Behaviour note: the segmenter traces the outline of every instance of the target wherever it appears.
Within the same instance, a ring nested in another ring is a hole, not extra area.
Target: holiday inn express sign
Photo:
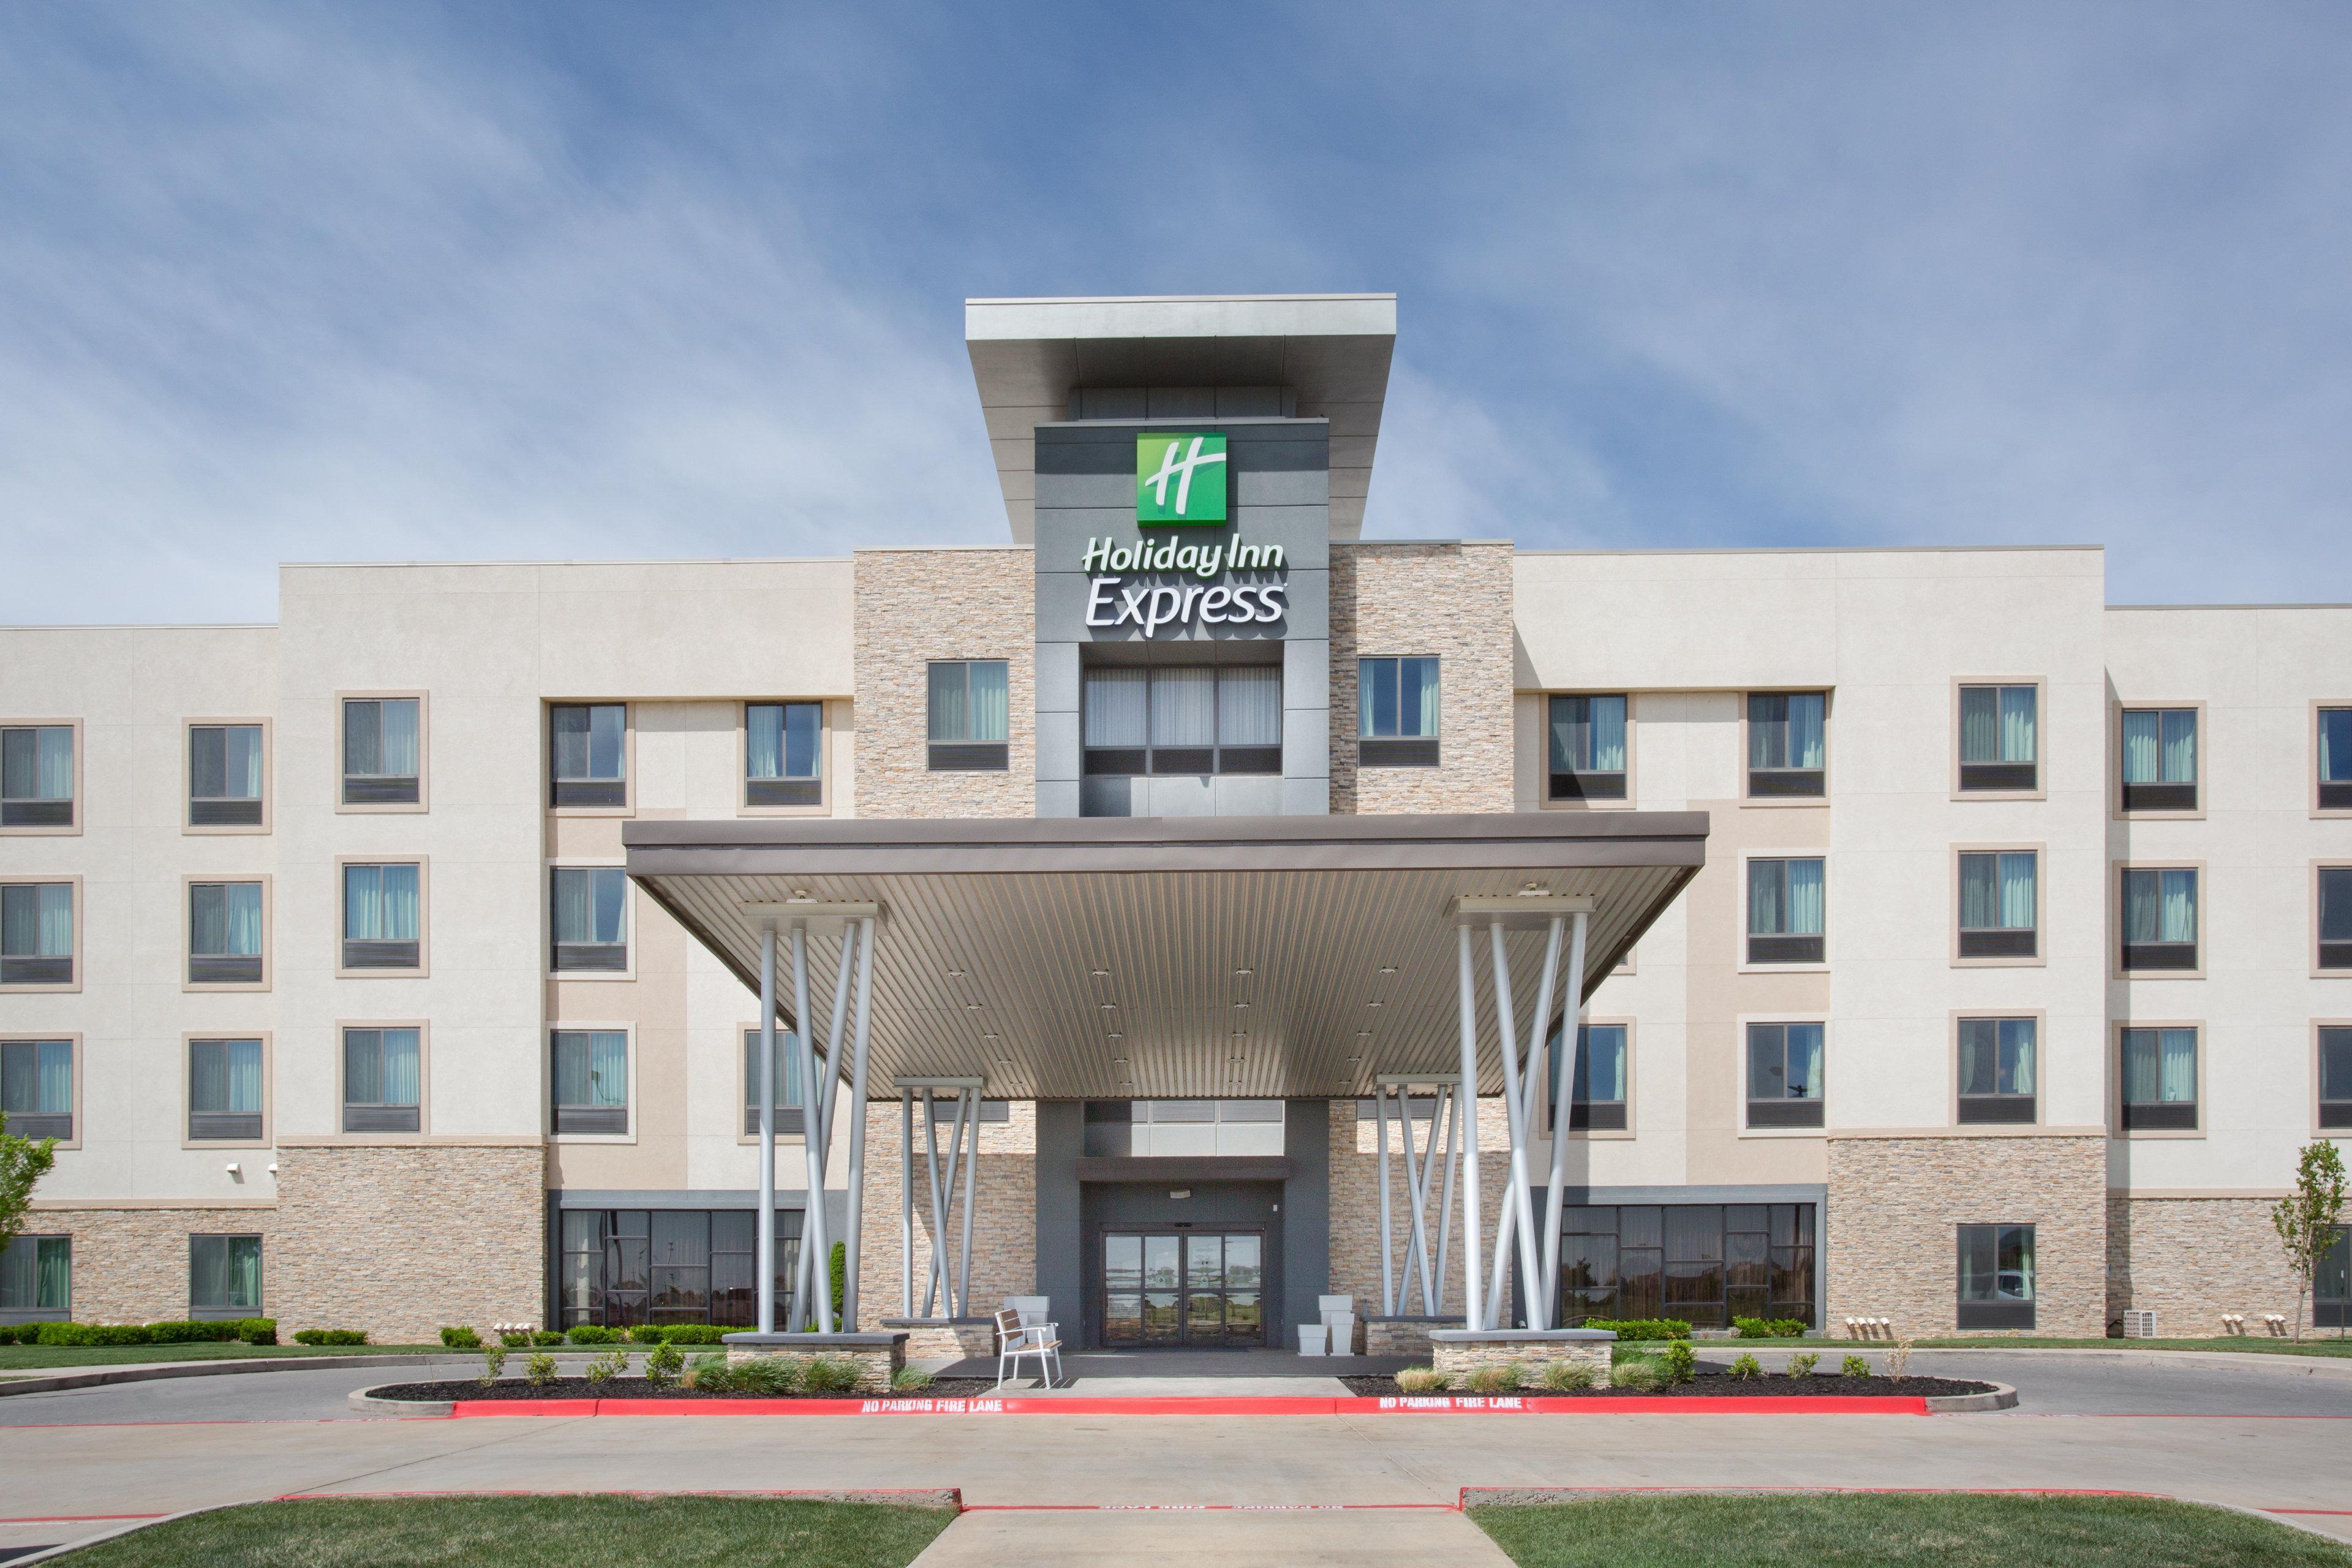
[[[1216,524],[1227,521],[1228,466],[1227,437],[1222,434],[1143,434],[1137,436],[1137,523],[1156,526]]]

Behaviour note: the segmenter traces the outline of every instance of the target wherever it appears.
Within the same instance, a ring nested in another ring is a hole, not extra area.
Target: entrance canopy
[[[1703,865],[1708,821],[1705,813],[1568,812],[1442,816],[929,820],[811,818],[628,822],[624,830],[629,875],[757,994],[763,925],[790,925],[799,905],[822,922],[829,907],[875,905],[869,1095],[896,1099],[898,1079],[981,1078],[990,1099],[1369,1096],[1376,1076],[1458,1071],[1461,1010],[1456,928],[1475,910],[1483,944],[1500,900],[1524,899],[1530,917],[1591,900],[1581,991],[1588,994]],[[1479,1090],[1499,1093],[1505,1080],[1483,945],[1476,1011]],[[1512,991],[1524,1009],[1546,961],[1542,918],[1507,943]],[[812,1012],[835,994],[835,943],[819,942],[809,951]],[[790,1027],[792,977],[780,972],[773,991]]]

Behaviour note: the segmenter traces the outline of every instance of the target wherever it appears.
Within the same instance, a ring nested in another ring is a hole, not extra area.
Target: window
[[[341,966],[347,971],[415,971],[423,967],[419,862],[398,863],[348,863],[344,865],[344,930]]]
[[[256,1038],[195,1039],[188,1043],[188,1139],[189,1142],[223,1142],[257,1144],[264,1139],[264,1056],[262,1040]]]
[[[2032,792],[2038,788],[2037,719],[2038,688],[2029,684],[2012,685],[1965,685],[1960,688],[1959,789],[1964,792]]]
[[[2126,1027],[2122,1031],[2121,1125],[2124,1131],[2193,1131],[2199,1126],[2199,1030],[2192,1026]]]
[[[1089,1100],[1085,1107],[1084,1152],[1091,1158],[1282,1155],[1286,1145],[1285,1102],[1277,1100]],[[944,1134],[955,1117],[954,1102],[935,1103],[933,1117]],[[1003,1102],[981,1101],[981,1121],[996,1120],[991,1110]]]
[[[421,805],[421,698],[409,698],[347,699],[343,701],[344,758],[341,803],[348,806]]]
[[[1755,798],[1820,797],[1825,794],[1825,729],[1826,692],[1751,693],[1747,700],[1748,751],[1748,795]]]
[[[1824,1124],[1822,1103],[1824,1026],[1819,1022],[1749,1024],[1747,1027],[1748,1058],[1747,1082],[1748,1124],[1750,1128],[1819,1128]]]
[[[1622,1131],[1627,1127],[1628,1030],[1624,1024],[1587,1024],[1580,1026],[1571,1079],[1569,1126],[1571,1130]],[[1564,1031],[1555,1030],[1550,1039],[1549,1061],[1550,1082],[1557,1085],[1561,1068],[1560,1049]],[[1552,1109],[1547,1106],[1548,1122]]]
[[[75,1142],[74,1045],[70,1039],[21,1039],[0,1042],[0,1112],[5,1112],[6,1133],[30,1139],[55,1139],[62,1142]]]
[[[1963,959],[2032,958],[2038,952],[2038,852],[2023,851],[1965,852],[1958,855],[1959,895],[1958,955]]]
[[[623,807],[628,804],[625,760],[626,710],[625,704],[558,704],[551,705],[551,805],[556,807]]]
[[[2121,805],[2126,812],[2194,812],[2199,806],[2198,711],[2194,708],[2126,709],[2121,714],[2120,759]]]
[[[1747,960],[1749,963],[1822,963],[1825,956],[1824,919],[1824,862],[1822,858],[1757,859],[1748,863],[1748,907]]]
[[[2034,1325],[2034,1226],[2031,1225],[1965,1225],[1958,1227],[1958,1281],[1957,1326],[1961,1329],[2032,1329]]]
[[[189,795],[187,826],[197,827],[259,826],[264,824],[265,748],[262,725],[253,724],[194,724],[189,727]]]
[[[1621,695],[1595,696],[1551,696],[1548,701],[1549,799],[1556,801],[1626,799],[1628,795],[1627,698]]]
[[[2128,972],[2196,971],[2199,967],[2198,871],[2193,868],[2126,868],[2122,871],[2123,932],[2122,968]]]
[[[71,1315],[71,1247],[70,1237],[19,1235],[0,1250],[0,1322],[68,1321]]]
[[[0,727],[0,828],[65,829],[75,826],[76,785],[74,748],[75,727],[69,723]]]
[[[2317,967],[2324,969],[2352,969],[2352,865],[2319,868],[2316,888],[2318,942]]]
[[[2343,1329],[2352,1325],[2352,1226],[2335,1226],[2331,1244],[2322,1255],[2314,1278],[2314,1327]]]
[[[419,1026],[345,1027],[343,1034],[342,1131],[349,1133],[412,1133],[421,1131],[422,1048]]]
[[[552,926],[552,968],[559,972],[620,972],[627,969],[627,876],[622,868],[551,868]]]
[[[571,1210],[561,1212],[559,1243],[559,1327],[586,1324],[617,1327],[650,1322],[709,1322],[744,1329],[756,1323],[757,1220],[751,1210]],[[776,1213],[773,1254],[776,1321],[787,1322],[803,1219],[802,1211],[781,1209]]]
[[[2316,804],[2320,810],[2352,810],[2352,707],[2324,707],[2317,710],[2317,731]]]
[[[256,985],[265,981],[264,884],[254,882],[189,883],[189,950],[187,981],[192,985]]]
[[[1574,1328],[1591,1319],[1673,1317],[1704,1328],[1728,1328],[1734,1317],[1790,1318],[1815,1324],[1815,1206],[1810,1204],[1568,1206],[1562,1218],[1560,1300],[1564,1323]]]
[[[779,1028],[774,1037],[777,1058],[774,1080],[778,1092],[772,1125],[777,1135],[803,1133],[804,1128],[802,1107],[803,1101],[797,1046],[793,1036]],[[756,1140],[760,1130],[759,1100],[760,1088],[760,1029],[754,1027],[744,1030],[743,1073],[744,1136]]]
[[[1440,660],[1434,657],[1367,658],[1359,660],[1359,764],[1371,767],[1438,765],[1440,737]]]
[[[2036,1082],[2037,1019],[2030,1017],[1966,1018],[1958,1022],[1958,1121],[1960,1124],[2032,1124],[2037,1120]]]
[[[11,986],[72,986],[76,979],[75,888],[71,882],[15,882],[0,886],[0,984]]]
[[[1280,668],[1268,666],[1204,667],[1099,667],[1085,671],[1082,720],[1086,773],[1090,775],[1280,773],[1282,763],[1282,683]]]
[[[746,755],[744,805],[754,807],[812,807],[823,805],[822,767],[823,706],[820,702],[747,703],[745,710]]]
[[[2317,1031],[2318,1126],[2324,1130],[2352,1130],[2352,1026],[2322,1026]]]
[[[190,1293],[191,1317],[201,1321],[257,1316],[262,1311],[262,1237],[257,1235],[235,1236],[190,1236]]]
[[[628,1131],[628,1043],[626,1032],[618,1030],[558,1030],[553,1032],[553,1132],[560,1134],[625,1134]]]
[[[1009,696],[1007,662],[1003,660],[935,661],[929,666],[929,766],[935,771],[1003,771],[1009,768]]]

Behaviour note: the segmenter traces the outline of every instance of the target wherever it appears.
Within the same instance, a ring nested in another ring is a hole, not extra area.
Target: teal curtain
[[[409,941],[418,936],[418,867],[413,864],[350,865],[345,868],[345,936],[353,940]]]
[[[624,1108],[627,1102],[626,1034],[620,1031],[562,1031],[556,1036],[555,1099],[558,1106],[610,1109]]]
[[[1825,911],[1824,861],[1815,858],[1799,859],[1758,859],[1749,861],[1749,933],[1757,935],[1823,935]]]
[[[1753,769],[1820,769],[1825,764],[1825,693],[1760,693],[1748,696],[1748,765]]]
[[[2197,776],[2196,713],[2194,710],[2127,710],[2123,717],[2123,780],[2127,784],[2194,783]]]
[[[1359,698],[1360,738],[1395,738],[1398,734],[1398,661],[1392,658],[1364,658],[1360,660]]]
[[[1625,772],[1626,698],[1620,696],[1554,696],[1549,701],[1549,746],[1551,772]]]
[[[358,1106],[417,1106],[421,1100],[421,1055],[419,1032],[416,1028],[351,1029],[345,1032],[344,1103]]]
[[[73,1108],[73,1052],[70,1040],[45,1040],[33,1043],[36,1066],[33,1112],[40,1114],[69,1114]]]
[[[802,1102],[797,1045],[793,1034],[780,1029],[775,1036],[777,1058],[776,1081],[779,1086],[778,1108],[799,1108]],[[745,1032],[744,1058],[744,1102],[747,1110],[757,1110],[760,1080],[759,1032],[756,1028]]]
[[[257,1113],[262,1110],[261,1046],[259,1039],[194,1040],[190,1047],[190,1109],[198,1114]]]
[[[38,1237],[19,1236],[0,1251],[0,1311],[52,1313],[62,1319],[70,1311],[70,1237],[59,1236]]]
[[[975,661],[970,666],[971,740],[976,742],[1005,742],[1009,736],[1009,700],[1008,667],[1005,661]]]
[[[554,777],[560,780],[620,780],[623,776],[626,706],[619,704],[557,705],[551,710],[551,761]]]
[[[398,777],[415,776],[419,768],[419,704],[416,699],[386,700],[380,704],[382,721],[382,771],[385,775]]]
[[[1965,930],[2032,930],[2036,924],[2037,856],[2034,851],[1963,854],[1960,858],[1961,928]]]
[[[1824,932],[1824,862],[1819,859],[1793,859],[1787,862],[1789,922],[1786,930],[1791,935],[1819,935]]]
[[[2197,1032],[2194,1028],[2165,1028],[2161,1029],[2129,1029],[2125,1032],[2125,1100],[2133,1104],[2185,1104],[2196,1101]]]
[[[626,872],[621,868],[552,868],[552,921],[555,941],[562,943],[617,943],[625,940]]]
[[[1962,1020],[1959,1037],[1959,1092],[1966,1096],[2032,1096],[2035,1092],[2036,1022],[2031,1018],[1981,1019]]]
[[[1819,1100],[1822,1094],[1823,1066],[1823,1026],[1816,1022],[1787,1025],[1788,1054],[1788,1097],[1793,1100]]]
[[[2131,943],[2192,942],[2197,939],[2197,889],[2195,868],[2128,869],[2125,874],[2125,914],[2126,940]]]
[[[216,1310],[233,1309],[257,1310],[261,1305],[261,1238],[257,1237],[191,1237],[191,1300],[194,1308]]]
[[[2035,926],[2037,854],[2029,852],[2003,852],[1999,855],[2000,901],[1999,905],[2000,923],[2003,929],[2028,930]]]
[[[2036,689],[2032,687],[2002,687],[2000,690],[2000,761],[2016,763],[2033,762],[2036,757]]]
[[[1973,686],[1961,689],[1961,759],[1969,763],[2029,763],[2036,760],[2036,689],[2030,686],[2000,687]]]
[[[1399,730],[1402,736],[1435,739],[1439,733],[1440,700],[1439,660],[1434,658],[1411,658],[1399,660]]]
[[[262,924],[262,890],[259,883],[198,884],[191,884],[191,951],[198,956],[258,956],[261,952]]]

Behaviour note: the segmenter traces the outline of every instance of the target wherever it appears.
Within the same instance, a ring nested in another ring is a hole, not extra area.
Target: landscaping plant
[[[1729,1376],[1742,1380],[1760,1380],[1765,1374],[1762,1367],[1752,1353],[1742,1353],[1730,1363],[1727,1372]]]
[[[707,1354],[694,1357],[681,1375],[680,1385],[690,1390],[715,1392],[723,1390],[728,1362],[724,1354]]]
[[[1559,1392],[1569,1392],[1591,1389],[1595,1384],[1595,1373],[1588,1366],[1567,1361],[1551,1361],[1543,1367],[1539,1381],[1546,1389]]]
[[[2336,1226],[2341,1224],[2347,1200],[2347,1172],[2333,1141],[2320,1140],[2305,1147],[2299,1158],[2294,1185],[2273,1208],[2272,1220],[2298,1287],[2293,1336],[2299,1342],[2302,1336],[2305,1304],[2320,1263],[2331,1246]]]
[[[1842,1359],[1841,1374],[1852,1378],[1865,1378],[1873,1375],[1873,1371],[1865,1357],[1858,1354],[1848,1354]]]
[[[439,1331],[440,1342],[446,1348],[469,1350],[481,1349],[481,1342],[476,1330],[467,1326],[444,1326]]]
[[[859,1368],[854,1361],[842,1357],[816,1356],[807,1361],[802,1371],[801,1384],[803,1391],[812,1394],[845,1393],[855,1389],[859,1379]]]
[[[565,1334],[561,1331],[550,1330],[531,1331],[528,1336],[528,1343],[536,1346],[556,1346],[567,1342]]]
[[[1889,1377],[1898,1379],[1905,1377],[1907,1373],[1907,1365],[1913,1348],[1912,1341],[1906,1338],[1899,1342],[1887,1357],[1886,1373]]]
[[[1687,1321],[1669,1319],[1616,1320],[1587,1319],[1581,1326],[1585,1328],[1612,1331],[1620,1341],[1656,1341],[1691,1338],[1691,1325]]]
[[[1788,1375],[1792,1378],[1811,1377],[1820,1359],[1818,1352],[1808,1352],[1792,1355],[1788,1364]]]
[[[593,1324],[578,1324],[570,1329],[564,1337],[574,1345],[597,1345],[619,1342],[623,1338],[622,1331],[614,1329]]]
[[[1690,1342],[1685,1339],[1668,1342],[1661,1357],[1661,1369],[1666,1380],[1674,1384],[1688,1384],[1696,1379],[1696,1353]]]
[[[1395,1380],[1401,1391],[1410,1394],[1433,1394],[1444,1391],[1450,1384],[1450,1376],[1431,1367],[1414,1367],[1402,1370],[1395,1374]]]
[[[1631,1358],[1612,1367],[1612,1386],[1651,1393],[1664,1386],[1666,1380],[1664,1372],[1654,1358],[1644,1356]]]
[[[526,1378],[534,1386],[544,1386],[554,1381],[557,1375],[557,1365],[553,1356],[543,1352],[537,1352],[526,1361]]]
[[[1733,1321],[1737,1336],[1743,1338],[1798,1338],[1802,1336],[1807,1326],[1801,1320],[1789,1319],[1775,1320],[1753,1317],[1737,1317]]]
[[[648,1384],[656,1388],[667,1388],[677,1381],[685,1363],[684,1356],[675,1344],[665,1342],[656,1347],[647,1357],[644,1366],[644,1375]]]
[[[293,1339],[297,1343],[311,1346],[360,1346],[369,1343],[365,1331],[326,1329],[307,1329],[294,1332]]]
[[[5,1112],[0,1112],[0,1250],[4,1250],[18,1237],[36,1184],[53,1168],[56,1138],[36,1140],[7,1134]]]
[[[534,1338],[532,1331],[527,1329],[500,1330],[498,1336],[501,1346],[509,1349],[527,1347],[533,1343]]]
[[[593,1358],[587,1364],[584,1373],[586,1380],[592,1386],[600,1388],[605,1384],[625,1373],[628,1364],[628,1356],[625,1351],[614,1348]]]
[[[892,1378],[892,1386],[895,1391],[905,1393],[919,1393],[929,1388],[934,1381],[934,1373],[920,1368],[908,1366],[900,1369]]]
[[[499,1381],[502,1374],[509,1352],[508,1348],[502,1344],[483,1347],[484,1372],[478,1381],[483,1387],[489,1387]]]
[[[1515,1390],[1522,1384],[1522,1370],[1516,1363],[1495,1363],[1480,1365],[1472,1371],[1465,1381],[1467,1388],[1472,1392],[1483,1394],[1503,1394]]]

